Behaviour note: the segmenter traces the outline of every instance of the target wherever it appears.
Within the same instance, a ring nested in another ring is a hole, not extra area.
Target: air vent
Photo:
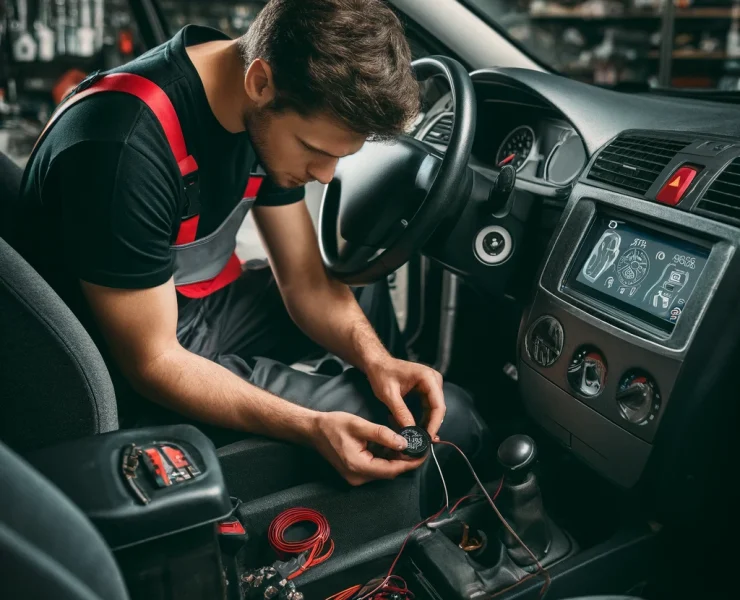
[[[698,204],[696,208],[723,217],[728,217],[734,220],[740,220],[740,158],[737,158],[725,168],[713,182]]]
[[[690,144],[692,140],[663,138],[634,134],[627,134],[619,137],[601,152],[590,171],[588,177],[593,180],[604,182],[639,194],[644,195],[655,181],[666,166],[680,151]]]
[[[443,113],[442,115],[437,117],[432,126],[424,135],[423,140],[447,146],[449,143],[450,138],[454,121],[452,113]]]

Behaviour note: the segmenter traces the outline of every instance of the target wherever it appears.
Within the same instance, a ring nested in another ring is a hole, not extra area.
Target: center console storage
[[[212,442],[194,427],[186,425],[120,431],[74,441],[36,452],[27,459],[85,513],[101,533],[112,550],[123,573],[132,599],[146,598],[177,599],[225,598],[227,592],[221,553],[215,524],[232,513],[232,505]]]

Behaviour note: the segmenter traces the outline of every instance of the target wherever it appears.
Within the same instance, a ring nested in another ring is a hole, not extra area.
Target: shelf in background
[[[694,50],[675,50],[672,54],[673,60],[734,60],[740,60],[740,57],[734,57],[728,56],[726,52],[722,51],[707,52]],[[659,51],[651,51],[648,56],[650,59],[659,59]]]
[[[660,10],[628,11],[623,13],[598,15],[591,14],[578,7],[571,9],[564,7],[551,7],[546,10],[532,13],[528,16],[532,21],[541,22],[547,21],[560,22],[577,20],[581,22],[610,22],[644,20],[658,20],[662,18],[662,14]],[[730,19],[734,17],[740,20],[740,10],[729,7],[725,8],[715,7],[676,9],[675,20],[700,19]]]

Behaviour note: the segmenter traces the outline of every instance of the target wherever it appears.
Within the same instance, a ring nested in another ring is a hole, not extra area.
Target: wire
[[[449,511],[450,515],[454,513],[463,502],[472,499],[481,498],[484,496],[481,494],[469,494],[459,499],[455,504]],[[502,488],[503,484],[503,477],[499,482],[498,486],[493,496],[493,500],[496,500]]]
[[[527,545],[521,539],[514,530],[508,523],[499,510],[478,477],[472,465],[460,448],[453,443],[441,440],[433,443],[451,446],[457,450],[465,461],[473,476],[477,484],[483,493],[499,519],[509,533],[517,542],[531,557],[538,569],[536,573],[525,577],[515,584],[489,597],[494,598],[521,584],[537,574],[541,575],[544,579],[544,583],[538,596],[541,600],[546,594],[551,582],[550,575]]]
[[[437,459],[433,444],[430,448],[431,453],[435,463],[438,469],[442,483],[444,491],[445,502],[444,507],[449,506],[449,499],[448,492],[445,479],[439,462]]]
[[[392,574],[408,541],[413,533],[415,531],[420,527],[437,518],[447,509],[447,505],[444,505],[438,512],[417,524],[412,528],[406,536],[386,576],[376,588],[357,599],[358,600],[366,600],[370,598],[384,587],[393,576]]]
[[[331,537],[331,530],[327,519],[319,512],[309,508],[296,507],[280,513],[271,523],[268,530],[268,539],[270,544],[277,553],[282,556],[289,555],[298,555],[308,552],[305,563],[296,571],[288,576],[287,579],[293,579],[310,568],[326,561],[332,554],[334,550],[334,543]],[[313,534],[304,540],[296,541],[289,541],[285,539],[285,532],[292,526],[302,522],[313,523],[317,529]]]
[[[363,586],[361,585],[356,585],[335,594],[327,598],[326,600],[351,600],[357,592],[361,590]]]
[[[439,517],[449,507],[449,498],[445,480],[432,445],[430,448],[441,477],[445,494],[445,504],[438,512],[417,524],[407,534],[385,578],[376,587],[354,600],[381,600],[386,597],[386,592],[403,592],[407,598],[413,599],[413,594],[407,587],[405,581],[393,573],[402,554],[411,536],[418,528]],[[488,597],[489,600],[497,597],[515,588],[538,575],[542,575],[545,580],[538,597],[542,600],[547,592],[551,581],[549,574],[536,557],[511,527],[497,508],[494,502],[498,497],[502,489],[504,480],[502,477],[492,498],[484,487],[468,459],[459,447],[450,442],[440,441],[433,443],[451,446],[461,454],[478,485],[499,519],[507,530],[534,561],[538,570],[534,573],[528,575],[512,585]],[[325,599],[329,600],[352,600],[358,592],[362,590],[363,586],[354,586]],[[458,500],[449,512],[450,515],[466,500],[480,496],[480,494],[470,494]],[[394,579],[400,580],[403,584],[402,588],[387,585]]]

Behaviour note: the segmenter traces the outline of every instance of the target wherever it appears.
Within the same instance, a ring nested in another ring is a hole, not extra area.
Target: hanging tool
[[[85,57],[93,56],[95,52],[95,31],[92,27],[92,19],[91,0],[80,0],[80,25],[77,30],[77,51],[78,55]]]
[[[41,0],[40,8],[38,17],[34,24],[35,31],[38,42],[38,56],[39,60],[47,62],[52,61],[56,55],[55,48],[55,34],[51,27],[51,0]]]
[[[16,61],[21,62],[30,62],[36,59],[37,45],[28,28],[28,9],[27,0],[18,0],[17,9],[18,24],[20,32],[19,36],[13,45],[13,54]]]
[[[65,0],[56,0],[56,44],[57,54],[61,55],[65,55],[67,51],[66,44],[66,7]]]
[[[78,51],[77,28],[79,24],[79,0],[67,0],[67,7],[65,27],[66,44],[67,48],[67,54],[72,55],[78,55]]]
[[[104,42],[104,4],[103,0],[94,0],[93,19],[93,26],[95,30],[95,48],[97,52],[102,49]]]

